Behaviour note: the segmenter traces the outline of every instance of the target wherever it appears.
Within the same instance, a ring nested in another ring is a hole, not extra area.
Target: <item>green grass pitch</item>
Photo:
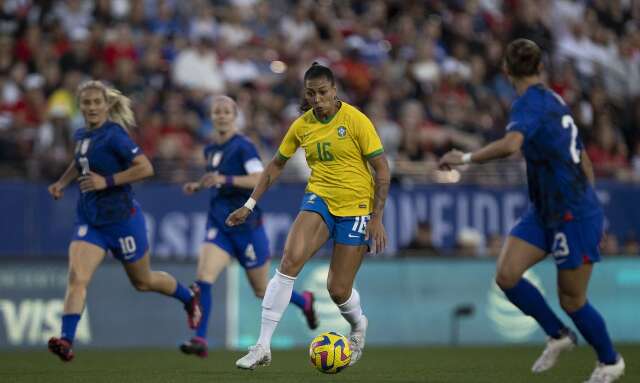
[[[367,348],[361,361],[355,366],[351,367],[336,375],[325,375],[316,371],[309,363],[306,350],[300,349],[288,351],[273,350],[273,365],[252,371],[237,370],[233,362],[244,353],[215,350],[205,359],[182,355],[177,350],[139,349],[112,349],[100,351],[93,349],[77,349],[75,361],[64,364],[48,352],[36,350],[9,352],[0,352],[0,382],[113,382],[117,383],[140,382],[160,383],[167,382],[412,382],[492,382],[537,382],[541,383],[560,382],[582,382],[588,377],[594,366],[594,355],[591,349],[583,346],[562,356],[558,365],[547,373],[534,376],[529,372],[530,366],[541,350],[541,346],[516,346],[512,347],[465,347]],[[627,364],[626,373],[621,382],[640,382],[640,344],[618,346]]]

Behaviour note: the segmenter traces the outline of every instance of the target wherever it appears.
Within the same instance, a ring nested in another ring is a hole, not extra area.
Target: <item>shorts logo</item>
[[[208,240],[212,240],[216,237],[217,233],[217,229],[215,228],[211,228],[207,231],[207,235],[206,236]]]
[[[310,203],[314,203],[316,198],[317,198],[317,195],[313,194],[311,194],[308,199],[307,202]]]
[[[78,233],[77,233],[79,237],[83,237],[87,234],[88,230],[88,225],[80,225],[78,229]]]
[[[135,252],[128,254],[124,254],[123,257],[123,259],[127,261],[133,258],[136,254]]]
[[[337,129],[338,136],[341,138],[345,138],[347,134],[347,130],[346,127],[342,126],[339,126]]]
[[[349,238],[360,238],[360,236],[358,235],[348,234]]]

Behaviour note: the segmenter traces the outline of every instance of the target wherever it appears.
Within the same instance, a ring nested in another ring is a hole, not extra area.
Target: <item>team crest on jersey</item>
[[[78,233],[77,233],[79,237],[83,237],[87,234],[88,230],[88,225],[80,225],[78,229]]]
[[[339,126],[337,129],[337,131],[339,138],[345,138],[347,133],[347,131],[346,127],[342,126]]]
[[[221,152],[215,152],[212,157],[211,162],[212,167],[217,167],[220,163],[222,159],[223,153]]]
[[[206,235],[208,240],[214,240],[217,234],[217,229],[215,228],[211,228],[207,231],[207,235]]]

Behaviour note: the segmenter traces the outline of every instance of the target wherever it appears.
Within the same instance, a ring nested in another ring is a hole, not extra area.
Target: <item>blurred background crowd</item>
[[[258,145],[264,160],[271,158],[288,126],[298,116],[302,90],[301,75],[314,60],[330,66],[337,75],[339,96],[363,110],[375,123],[392,164],[395,182],[452,182],[434,168],[437,157],[453,147],[469,151],[503,135],[511,103],[516,95],[500,67],[507,42],[521,36],[535,41],[544,49],[547,83],[570,105],[598,177],[630,182],[640,180],[640,0],[338,0],[191,0],[61,0],[57,1],[0,0],[0,177],[46,181],[56,179],[72,159],[72,132],[83,124],[73,93],[81,81],[91,78],[108,82],[132,98],[138,126],[131,132],[154,163],[158,180],[179,183],[202,173],[202,149],[214,127],[208,119],[208,105],[212,95],[224,93],[235,97],[240,107],[239,125]],[[507,184],[523,182],[523,162],[512,159],[478,167],[462,176],[474,182]],[[300,180],[307,176],[304,158],[297,158],[288,167],[287,179]],[[426,221],[415,238],[419,247],[421,229],[429,235]],[[500,238],[486,240],[487,249]],[[477,233],[464,234],[472,240]]]
[[[289,123],[299,115],[302,73],[315,60],[328,64],[337,73],[340,97],[364,110],[374,122],[393,162],[396,179],[433,180],[434,159],[452,147],[470,150],[502,135],[514,92],[500,68],[504,47],[512,38],[523,37],[536,41],[548,54],[545,58],[548,84],[570,104],[598,176],[632,181],[640,179],[640,138],[636,129],[640,119],[640,0],[449,0],[346,0],[342,1],[244,0],[64,0],[56,1],[0,0],[0,176],[51,180],[60,174],[71,159],[71,133],[83,124],[74,100],[74,89],[86,78],[103,79],[133,98],[138,127],[132,132],[156,165],[159,179],[180,182],[201,169],[201,149],[213,127],[208,119],[208,101],[213,94],[226,93],[237,99],[241,109],[240,126],[258,143],[265,160],[271,157]],[[496,177],[500,182],[521,181],[522,165],[499,164],[507,169]],[[290,177],[304,177],[304,161],[292,166]]]

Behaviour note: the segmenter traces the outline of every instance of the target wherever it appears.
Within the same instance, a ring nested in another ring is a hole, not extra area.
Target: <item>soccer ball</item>
[[[339,372],[348,366],[351,360],[351,350],[348,341],[346,337],[335,332],[326,332],[319,335],[312,340],[309,349],[309,353],[311,364],[315,366],[318,371],[325,373],[334,374]]]

